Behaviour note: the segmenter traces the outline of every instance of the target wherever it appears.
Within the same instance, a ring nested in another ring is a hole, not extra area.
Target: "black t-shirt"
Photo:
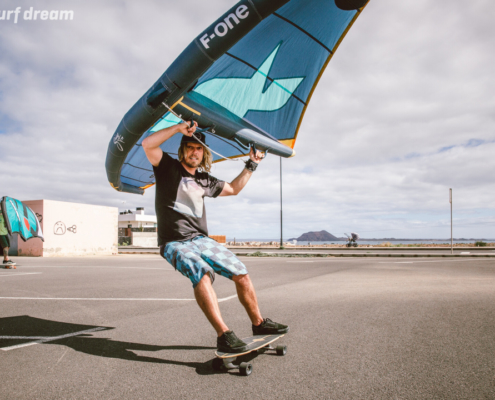
[[[197,172],[193,175],[186,171],[180,162],[164,152],[161,160],[158,166],[153,168],[155,176],[156,188],[155,206],[158,225],[158,245],[160,246],[168,242],[188,240],[200,235],[208,236],[206,214],[204,202],[204,197],[216,197],[222,192],[225,182],[219,180],[205,172]]]

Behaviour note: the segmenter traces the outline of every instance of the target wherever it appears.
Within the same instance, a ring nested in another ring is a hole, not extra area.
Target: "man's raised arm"
[[[174,135],[179,132],[186,136],[192,136],[196,129],[197,125],[196,121],[192,127],[186,122],[184,122],[179,124],[160,130],[154,133],[143,140],[142,143],[143,148],[148,159],[153,166],[158,166],[161,160],[163,153],[160,145],[169,139]]]
[[[219,196],[227,196],[236,195],[245,187],[257,165],[264,157],[260,151],[256,151],[256,155],[254,152],[252,148],[251,148],[249,156],[250,156],[250,160],[248,162],[255,164],[254,168],[248,169],[247,167],[230,183],[226,182],[222,191]]]

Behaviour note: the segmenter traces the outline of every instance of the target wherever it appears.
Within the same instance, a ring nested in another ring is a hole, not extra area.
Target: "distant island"
[[[336,241],[344,241],[348,240],[344,238],[339,238],[324,230],[317,232],[308,232],[301,235],[301,237],[288,239],[289,240],[306,241],[311,242],[311,241],[315,242]]]
[[[287,240],[291,241],[295,240],[299,241],[314,242],[325,242],[346,241],[349,239],[342,237],[337,237],[326,231],[324,230],[317,232],[308,232],[301,235],[300,237],[287,239]],[[392,237],[380,238],[362,238],[362,237],[357,240],[359,241],[366,241],[379,242],[390,241],[399,242],[397,241],[412,242],[430,241],[441,242],[450,242],[451,238],[443,239],[429,239],[421,238],[423,239],[413,238],[396,238]],[[454,241],[472,241],[481,240],[490,241],[495,241],[495,239],[488,239],[484,238],[480,239],[472,238],[453,238]]]

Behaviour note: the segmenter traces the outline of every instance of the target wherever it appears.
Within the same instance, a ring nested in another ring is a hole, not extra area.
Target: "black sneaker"
[[[280,334],[288,333],[290,328],[286,325],[280,324],[273,321],[267,318],[258,326],[252,325],[253,336],[254,335]]]
[[[217,347],[218,351],[229,353],[239,353],[243,352],[247,350],[247,344],[243,341],[238,338],[233,331],[225,331],[221,336],[217,338]]]

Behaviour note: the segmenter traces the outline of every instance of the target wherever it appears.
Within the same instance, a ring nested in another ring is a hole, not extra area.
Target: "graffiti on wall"
[[[57,235],[63,235],[68,231],[75,234],[76,232],[77,234],[77,226],[75,225],[71,226],[67,228],[64,222],[59,221],[55,223],[54,228],[54,234]]]

